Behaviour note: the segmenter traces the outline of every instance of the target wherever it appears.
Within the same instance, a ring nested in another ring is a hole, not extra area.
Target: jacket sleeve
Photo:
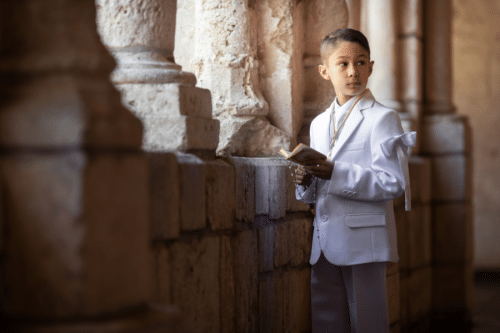
[[[408,139],[403,132],[398,114],[394,111],[390,111],[375,121],[370,138],[371,148],[371,165],[367,168],[359,165],[346,162],[336,161],[334,167],[328,189],[329,193],[346,197],[353,199],[371,201],[388,201],[396,198],[403,194],[405,188],[409,189],[409,180],[406,179],[405,170],[408,168],[407,159],[400,159],[398,155],[389,150],[399,145],[414,145],[415,132],[411,133],[411,138]],[[407,158],[408,150],[407,146],[405,146],[405,153]],[[403,137],[408,140],[402,140]],[[389,146],[388,142],[393,145]]]
[[[303,202],[307,204],[311,204],[316,202],[316,193],[317,181],[316,177],[313,177],[312,183],[307,187],[302,185],[298,185],[295,192],[296,196],[296,199]],[[310,147],[314,149],[315,149],[315,146],[313,138],[313,133],[314,119],[310,127]]]

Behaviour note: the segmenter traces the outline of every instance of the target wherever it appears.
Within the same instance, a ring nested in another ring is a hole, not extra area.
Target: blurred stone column
[[[204,0],[187,0],[179,3],[180,8],[177,15],[176,58],[185,67],[193,71],[198,79],[198,85],[211,91],[212,95],[213,115],[221,122],[220,140],[216,153],[220,155],[257,156],[275,155],[282,148],[290,148],[290,135],[271,125],[266,118],[269,114],[269,105],[263,96],[259,84],[259,62],[257,58],[257,28],[258,24],[255,9],[255,2],[243,0]],[[279,110],[284,114],[289,114],[291,110]]]
[[[400,100],[400,73],[399,68],[400,64],[399,53],[400,50],[398,41],[399,29],[399,22],[398,11],[399,1],[395,0],[388,0],[384,1],[374,0],[363,0],[363,20],[361,30],[367,37],[370,43],[371,54],[371,58],[375,63],[373,72],[369,80],[368,86],[378,101],[388,107],[398,111],[402,111]]]
[[[0,167],[2,186],[2,217],[5,227],[2,261],[2,290],[1,303],[2,315],[32,323],[41,318],[45,327],[49,324],[64,325],[67,318],[72,323],[85,319],[101,317],[110,318],[127,310],[145,307],[150,295],[149,237],[147,186],[147,163],[141,151],[142,127],[140,121],[121,105],[120,96],[108,79],[115,62],[100,42],[96,27],[95,0],[67,0],[53,1],[20,0],[0,2],[0,34],[3,40],[0,55],[0,148],[2,152]]]
[[[433,307],[439,321],[450,322],[458,322],[468,317],[472,306],[472,225],[471,184],[472,179],[471,168],[472,159],[471,152],[471,131],[467,117],[455,115],[452,99],[451,73],[451,21],[452,5],[450,0],[437,1],[431,0],[424,0],[423,11],[424,15],[425,69],[425,92],[421,136],[421,154],[432,158],[433,254]]]
[[[347,27],[349,19],[349,13],[346,1],[342,0],[314,0],[310,1],[306,1],[304,5],[305,16],[304,29],[305,33],[304,38],[304,52],[302,64],[304,73],[303,76],[303,120],[298,140],[309,145],[310,125],[312,120],[330,106],[335,97],[335,92],[330,81],[322,79],[318,71],[318,67],[321,63],[320,50],[320,46],[324,38],[330,33],[338,29]]]
[[[348,27],[352,29],[359,30],[360,30],[361,24],[361,12],[362,0],[346,0],[347,6],[348,4],[349,16],[349,23]]]
[[[177,7],[176,0],[146,0],[142,1],[126,0],[96,0],[97,7],[99,32],[104,44],[110,49],[118,64],[112,76],[112,81],[122,94],[123,103],[143,121],[145,128],[143,148],[149,151],[176,150],[187,151],[215,151],[218,143],[219,121],[212,119],[211,96],[208,90],[195,87],[196,81],[194,74],[181,71],[181,67],[175,63],[173,53],[174,49],[176,16]]]

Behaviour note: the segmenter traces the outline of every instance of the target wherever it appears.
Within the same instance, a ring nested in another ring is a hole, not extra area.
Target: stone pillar
[[[400,63],[399,56],[399,45],[398,41],[399,27],[398,9],[399,1],[395,0],[380,1],[378,0],[363,0],[363,19],[361,30],[367,37],[370,43],[371,55],[371,59],[375,62],[373,72],[369,80],[368,86],[378,101],[386,106],[398,111],[402,111],[400,100],[400,84],[399,67]]]
[[[362,0],[346,0],[347,6],[348,4],[349,16],[349,23],[348,27],[352,29],[359,30],[360,30],[361,26],[361,12]]]
[[[454,108],[451,98],[451,23],[451,0],[442,1],[424,0],[425,71],[425,108],[423,114],[421,135],[421,154],[428,156],[432,159],[433,221],[433,307],[435,312],[441,315],[438,317],[457,321],[470,314],[472,299],[472,245],[471,164],[471,131],[467,117],[454,115]],[[461,318],[456,318],[457,313]]]
[[[304,109],[303,121],[298,140],[309,145],[309,134],[310,124],[313,119],[331,105],[335,97],[335,93],[331,82],[323,79],[319,74],[318,67],[321,63],[320,50],[320,46],[326,35],[338,29],[347,27],[349,16],[347,4],[344,0],[314,0],[305,2],[305,20],[304,52],[302,65],[304,73],[303,76],[304,84],[303,101]]]
[[[401,65],[400,69],[401,81],[401,94],[402,110],[405,114],[402,114],[402,120],[407,130],[415,130],[419,133],[423,106],[423,77],[424,73],[423,58],[423,0],[405,0],[400,2],[399,9],[400,24],[401,24],[399,39],[399,44],[401,48]],[[413,154],[418,154],[420,143],[420,138],[418,138],[417,146],[412,149]]]
[[[144,307],[150,295],[150,281],[147,202],[147,167],[145,158],[140,149],[142,130],[141,122],[121,105],[119,94],[108,80],[115,62],[100,42],[95,23],[95,2],[91,0],[66,0],[54,1],[20,0],[0,2],[0,34],[3,38],[0,56],[0,147],[3,153],[0,159],[0,174],[2,185],[2,217],[5,227],[1,268],[3,284],[1,302],[2,315],[30,321],[41,319],[47,324],[64,325],[65,321],[117,315],[123,311]]]
[[[455,109],[452,102],[452,68],[451,64],[452,60],[451,35],[452,30],[451,21],[452,9],[451,0],[445,0],[441,1],[424,1],[425,5],[425,37],[426,41],[425,54],[425,103],[426,101],[425,111],[427,114],[448,113],[453,113]]]
[[[112,76],[112,81],[122,94],[123,103],[143,121],[145,128],[143,148],[149,151],[176,150],[187,151],[214,151],[218,144],[219,124],[217,120],[212,119],[210,94],[208,90],[194,87],[196,80],[194,74],[181,71],[181,67],[174,62],[173,54],[175,37],[176,11],[177,7],[176,0],[147,0],[143,1],[125,0],[97,0],[99,32],[104,43],[114,55],[118,65]]]
[[[176,57],[181,64],[195,73],[199,81],[198,86],[211,90],[212,96],[213,115],[221,122],[220,141],[216,152],[220,155],[261,156],[276,154],[280,148],[290,148],[290,135],[271,125],[266,118],[269,114],[269,105],[262,95],[259,83],[259,62],[257,58],[257,24],[255,2],[243,0],[232,1],[208,0],[189,0],[180,2],[176,40],[179,52],[176,51]]]

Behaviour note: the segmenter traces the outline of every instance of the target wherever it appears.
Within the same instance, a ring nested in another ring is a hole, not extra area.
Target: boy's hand
[[[303,166],[299,165],[295,171],[295,183],[298,185],[308,186],[311,184],[312,180],[312,174],[306,171],[306,170]]]
[[[334,162],[333,162],[326,160],[310,160],[312,161],[307,161],[303,164],[305,164],[305,169],[314,176],[323,179],[329,180],[331,177],[333,170],[334,166]]]

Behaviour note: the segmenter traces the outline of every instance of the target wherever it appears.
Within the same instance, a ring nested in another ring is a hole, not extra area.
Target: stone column
[[[399,30],[398,7],[399,1],[395,0],[380,1],[378,0],[363,0],[363,14],[362,31],[367,37],[370,43],[371,55],[371,59],[375,61],[374,69],[369,81],[368,85],[377,100],[388,107],[400,111],[402,110],[400,101],[399,50],[398,38]]]
[[[116,315],[126,310],[143,307],[150,297],[149,236],[147,205],[147,167],[145,158],[140,149],[142,130],[141,122],[121,105],[119,94],[108,80],[115,62],[100,42],[95,23],[95,2],[91,0],[66,0],[54,1],[20,0],[0,2],[0,34],[3,38],[0,56],[0,148],[3,153],[0,159],[0,175],[2,183],[2,217],[5,227],[1,268],[2,291],[1,302],[2,316],[32,320],[44,319],[44,324],[56,323],[64,326],[65,321]]]
[[[221,155],[258,156],[275,155],[281,147],[290,148],[290,136],[269,123],[266,118],[269,114],[269,105],[262,95],[259,83],[259,62],[257,58],[257,43],[255,2],[243,0],[232,1],[208,0],[189,0],[180,2],[176,40],[179,52],[176,51],[176,57],[181,64],[195,73],[199,81],[198,86],[211,90],[212,96],[213,115],[221,122],[220,141],[216,152]]]
[[[348,27],[356,30],[360,30],[361,26],[361,12],[362,0],[346,0],[347,6],[348,4],[349,16],[349,23]]]
[[[421,135],[421,153],[432,159],[432,167],[433,245],[433,309],[442,318],[457,321],[470,314],[472,299],[472,245],[471,164],[471,131],[467,117],[455,115],[451,95],[451,20],[452,7],[450,0],[440,1],[424,0],[425,84],[425,96]]]
[[[176,150],[187,151],[214,151],[218,144],[219,124],[217,120],[212,119],[210,94],[208,90],[194,87],[196,80],[194,74],[181,71],[181,67],[174,62],[173,54],[175,37],[176,11],[177,7],[176,0],[147,0],[143,1],[125,0],[97,0],[99,32],[104,43],[112,53],[118,64],[112,76],[112,81],[121,92],[123,103],[143,121],[145,128],[143,148],[149,151]]]
[[[310,124],[313,119],[331,105],[335,97],[335,93],[331,82],[323,79],[319,74],[318,67],[321,63],[320,50],[320,46],[326,35],[338,29],[347,27],[349,16],[347,4],[344,0],[314,0],[305,2],[305,18],[304,52],[302,64],[304,73],[303,78],[304,85],[303,100],[304,108],[302,126],[300,131],[298,140],[309,145],[309,134]]]

